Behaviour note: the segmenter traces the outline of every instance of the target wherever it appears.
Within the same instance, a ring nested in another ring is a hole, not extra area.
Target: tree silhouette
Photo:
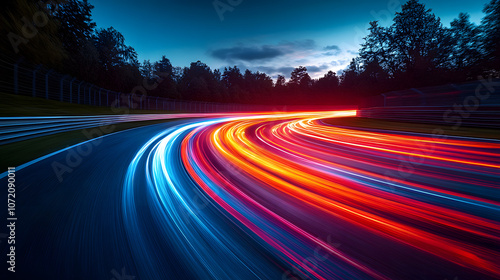
[[[105,29],[98,29],[94,38],[95,45],[99,54],[99,61],[101,66],[106,70],[129,63],[134,63],[137,58],[137,54],[133,48],[129,46],[125,45],[123,35],[112,27]]]
[[[369,35],[364,38],[364,42],[361,46],[359,53],[360,60],[361,60],[363,65],[379,65],[388,73],[393,75],[397,68],[395,64],[394,54],[391,48],[393,44],[393,36],[390,29],[379,26],[377,21],[371,21],[369,29]]]
[[[457,74],[461,75],[461,79],[465,79],[472,68],[477,66],[483,56],[480,38],[481,29],[474,24],[470,22],[468,14],[460,13],[457,19],[455,19],[451,22],[451,26],[448,31],[450,35],[452,47],[450,55],[450,69],[455,70]]]
[[[275,87],[278,88],[284,88],[286,84],[286,80],[284,76],[282,75],[278,75],[276,80]]]
[[[27,60],[37,64],[42,64],[60,70],[62,67],[62,61],[68,57],[58,33],[58,28],[59,24],[54,15],[59,3],[64,2],[60,0],[55,1],[51,4],[32,0],[3,1],[0,19],[0,34],[4,39],[0,40],[0,49],[2,54],[6,54],[15,57],[23,57]],[[46,21],[41,28],[34,23],[33,17],[37,11],[40,18],[37,19],[41,21]]]
[[[340,76],[330,70],[318,79],[311,79],[306,67],[300,66],[294,69],[288,82],[283,75],[278,75],[275,84],[266,73],[241,70],[236,66],[212,70],[205,64],[199,61],[191,63],[189,67],[174,67],[166,56],[155,62],[147,60],[141,65],[137,59],[137,54],[131,46],[126,45],[124,36],[112,27],[98,30],[91,18],[93,6],[86,0],[59,0],[47,4],[33,0],[17,0],[4,3],[0,19],[0,33],[6,40],[0,42],[1,54],[36,64],[41,64],[105,88],[117,91],[128,92],[146,79],[150,85],[148,95],[188,100],[255,103],[310,104],[314,102],[351,103],[355,100],[388,91],[414,87],[457,82],[473,79],[480,75],[500,74],[500,0],[492,0],[482,9],[485,14],[480,26],[473,25],[468,14],[461,13],[451,23],[449,28],[444,28],[439,18],[417,0],[409,0],[402,5],[401,12],[396,13],[390,26],[380,26],[378,21],[370,22],[368,33],[360,47],[359,56],[354,58]],[[48,20],[41,29],[33,25],[33,14],[42,11]],[[11,72],[4,72],[7,79],[13,79]],[[25,34],[27,28],[31,33]]]
[[[291,72],[291,77],[289,81],[289,85],[295,88],[298,88],[303,89],[308,88],[311,84],[311,79],[308,73],[307,72],[307,68],[302,66],[300,66],[296,68]]]
[[[153,68],[153,75],[157,84],[157,86],[152,92],[153,95],[164,97],[173,98],[177,99],[181,97],[177,88],[177,80],[178,78],[174,72],[174,68],[169,60],[166,56],[162,56],[161,60],[154,63]]]
[[[449,39],[439,19],[433,13],[417,0],[410,0],[402,5],[402,12],[397,12],[394,19],[394,23],[391,27],[393,35],[391,39],[391,47],[395,60],[395,65],[399,65],[399,69],[407,74],[405,76],[409,86],[417,86],[427,79],[433,79],[431,72],[437,68],[446,66],[450,46]]]
[[[229,100],[233,102],[237,101],[242,99],[242,91],[244,80],[239,68],[236,66],[230,67],[225,68],[222,74],[222,81],[228,90]]]
[[[146,78],[151,79],[153,79],[154,69],[154,67],[150,60],[144,60],[140,68],[141,75]]]
[[[58,34],[62,42],[64,47],[70,56],[73,57],[80,54],[80,50],[91,38],[96,25],[91,18],[91,12],[94,7],[86,0],[67,0],[61,5],[59,7],[55,13],[55,19],[59,21]]]
[[[482,28],[484,32],[483,39],[483,46],[486,53],[486,60],[487,58],[486,66],[491,69],[500,70],[500,0],[491,0],[485,7],[483,10],[485,16],[482,21]]]
[[[358,59],[353,58],[350,63],[346,70],[342,73],[340,80],[341,80],[341,84],[344,89],[353,89],[356,87],[361,71],[358,61]]]
[[[137,60],[137,54],[133,48],[126,45],[123,35],[112,27],[109,28],[97,30],[93,39],[98,55],[99,64],[101,68],[100,80],[100,84],[117,91],[128,91],[141,82],[141,76],[139,68],[140,64]]]

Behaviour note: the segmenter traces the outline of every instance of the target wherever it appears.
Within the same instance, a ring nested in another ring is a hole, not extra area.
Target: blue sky
[[[190,62],[200,60],[214,68],[236,65],[242,68],[263,71],[274,77],[278,74],[283,74],[288,78],[292,68],[300,65],[307,66],[312,77],[321,76],[329,70],[337,71],[345,68],[351,58],[355,56],[370,21],[379,20],[382,25],[386,26],[390,24],[395,13],[406,0],[321,1],[317,0],[302,1],[294,0],[283,1],[257,0],[196,0],[172,1],[144,0],[140,1],[124,0],[89,0],[94,7],[93,18],[98,27],[106,28],[112,26],[125,36],[126,44],[133,46],[139,54],[139,61],[149,59],[153,62],[159,60],[163,54],[168,57],[174,66],[188,66]],[[489,0],[440,0],[420,0],[429,8],[447,25],[461,12],[469,12],[473,21],[479,23],[482,16],[482,9]]]

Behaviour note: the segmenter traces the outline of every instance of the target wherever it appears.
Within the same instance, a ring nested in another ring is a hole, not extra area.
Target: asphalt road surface
[[[181,120],[122,131],[68,148],[18,168],[15,173],[15,247],[15,273],[7,271],[9,264],[4,262],[2,274],[13,279],[362,279],[500,279],[500,141],[493,140],[410,133],[331,126],[324,123],[320,119],[353,114],[350,112],[322,112],[273,115],[254,115]],[[4,227],[0,245],[2,256],[9,255],[8,230]],[[3,173],[2,184],[7,184],[7,173]]]

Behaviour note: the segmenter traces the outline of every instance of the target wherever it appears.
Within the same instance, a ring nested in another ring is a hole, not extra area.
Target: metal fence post
[[[86,102],[87,98],[88,83],[86,82],[85,81],[82,93],[83,101],[82,99],[82,104],[86,104],[88,103],[88,100],[87,103]]]
[[[101,94],[102,88],[100,88],[99,91],[99,106],[101,106]]]
[[[88,104],[91,105],[92,105],[92,89],[93,85],[91,84],[90,83],[88,98]]]
[[[88,83],[85,82],[84,85],[83,89],[82,94],[83,99],[81,104],[86,104],[87,97]],[[88,101],[87,102],[88,104]]]
[[[46,73],[45,78],[45,85],[46,95],[46,99],[50,98],[49,97],[49,95],[48,90],[49,92],[48,85],[48,78],[50,73],[54,71],[52,70],[50,70]]]
[[[33,74],[32,89],[32,96],[35,97],[36,97],[36,73],[41,67],[41,65],[39,65],[33,70]]]
[[[72,103],[72,95],[73,87],[73,83],[76,79],[77,78],[73,78],[70,82],[70,103]]]
[[[63,99],[63,83],[66,78],[70,76],[66,75],[62,77],[60,81],[60,100],[62,103]]]
[[[14,90],[15,94],[18,94],[18,69],[19,64],[22,60],[23,59],[19,59],[14,65]]]
[[[106,95],[106,107],[110,106],[109,105],[109,90],[107,90]]]
[[[84,82],[85,81],[81,81],[78,85],[78,94],[77,103],[80,104],[80,90],[81,86]]]
[[[83,104],[88,104],[86,105],[90,104],[90,93],[89,84],[87,83],[85,83],[85,85],[83,89]],[[85,103],[85,100],[87,100],[87,103]]]

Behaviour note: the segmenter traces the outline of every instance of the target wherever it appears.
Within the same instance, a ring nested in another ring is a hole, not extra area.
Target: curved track
[[[44,279],[136,279],[453,279],[494,279],[500,277],[500,186],[500,141],[327,126],[320,119],[352,114],[354,112],[323,112],[273,115],[257,115],[178,121],[123,131],[70,148],[35,162],[17,171],[17,276]],[[71,165],[59,183],[53,168],[54,162]]]

